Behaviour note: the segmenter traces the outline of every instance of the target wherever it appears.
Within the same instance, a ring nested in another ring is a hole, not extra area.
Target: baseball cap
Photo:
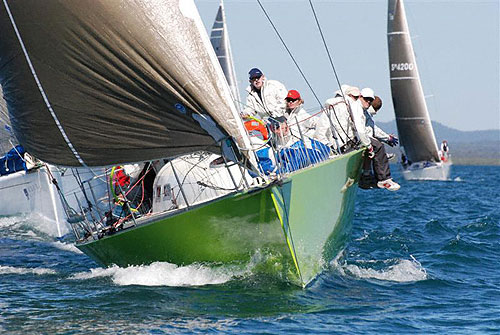
[[[286,99],[290,98],[288,99],[300,99],[301,97],[298,91],[294,90],[289,90],[287,95],[286,98]]]
[[[345,94],[354,96],[358,96],[360,95],[360,91],[358,87],[351,86],[345,90]]]
[[[259,70],[261,69],[256,68],[252,68],[249,72],[249,79],[258,78],[262,76],[264,74]]]
[[[360,93],[365,98],[369,98],[373,99],[375,98],[374,91],[370,88],[363,88]]]

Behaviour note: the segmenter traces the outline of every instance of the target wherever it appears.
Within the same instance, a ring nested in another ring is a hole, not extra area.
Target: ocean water
[[[0,217],[0,333],[13,334],[189,334],[193,333],[248,334],[500,334],[500,167],[475,167],[453,166],[451,180],[443,182],[405,182],[396,171],[392,174],[402,185],[401,190],[394,193],[383,190],[359,190],[351,239],[344,250],[307,289],[301,289],[275,278],[252,272],[258,257],[247,265],[246,269],[226,267],[213,268],[199,265],[180,267],[166,263],[155,263],[149,266],[101,268],[74,247],[69,237],[59,241],[44,232],[48,230],[34,217]]]

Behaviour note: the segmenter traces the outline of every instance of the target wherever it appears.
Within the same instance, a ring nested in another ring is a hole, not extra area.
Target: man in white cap
[[[361,91],[361,95],[360,100],[363,107],[364,112],[364,116],[366,120],[365,126],[366,124],[367,135],[380,141],[386,143],[391,146],[394,146],[398,144],[398,139],[393,134],[389,134],[385,133],[382,129],[377,126],[373,118],[381,107],[381,101],[379,97],[376,97],[380,104],[376,104],[378,108],[376,110],[372,104],[375,99],[374,91],[370,88],[363,88]]]
[[[398,141],[395,136],[386,134],[383,130],[376,126],[372,117],[378,110],[381,106],[381,101],[379,98],[380,104],[376,106],[372,106],[372,103],[375,99],[374,91],[370,88],[365,88],[361,90],[360,101],[362,105],[364,113],[367,136],[369,136],[374,153],[374,157],[365,159],[363,166],[363,173],[359,183],[359,187],[364,188],[371,188],[371,166],[373,166],[373,170],[378,188],[385,188],[391,191],[395,191],[399,189],[400,185],[392,180],[390,170],[389,163],[383,142],[385,142],[392,146],[396,145]]]
[[[249,116],[256,117],[260,119],[269,118],[269,117],[274,118],[284,115],[286,107],[285,99],[288,92],[284,85],[280,82],[275,80],[267,80],[263,73],[257,68],[252,68],[249,72],[249,85],[246,90],[248,93],[246,100],[246,106],[242,113],[242,117],[245,118]]]

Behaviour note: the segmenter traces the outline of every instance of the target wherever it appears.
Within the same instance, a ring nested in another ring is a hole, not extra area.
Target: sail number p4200
[[[412,71],[414,68],[414,64],[412,63],[392,63],[391,66],[391,71]]]

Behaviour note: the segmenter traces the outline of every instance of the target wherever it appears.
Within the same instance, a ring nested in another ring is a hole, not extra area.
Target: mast
[[[432,161],[439,162],[438,149],[435,137],[423,92],[407,22],[403,0],[389,0],[388,11],[388,27],[387,31],[388,39],[390,77],[392,96],[398,131],[401,144],[409,160],[413,162],[424,161]]]

